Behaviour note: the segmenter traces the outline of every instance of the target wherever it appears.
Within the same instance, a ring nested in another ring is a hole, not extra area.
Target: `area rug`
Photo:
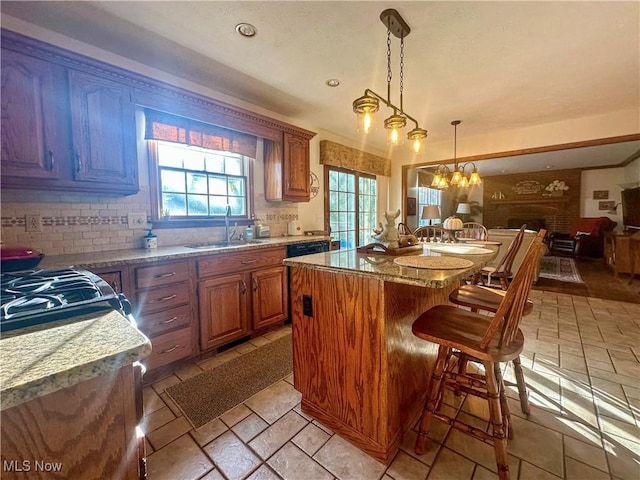
[[[549,256],[543,256],[540,262],[540,271],[539,276],[541,277],[564,282],[579,283],[584,283],[577,269],[574,259],[569,257]]]
[[[292,371],[292,338],[289,334],[231,360],[219,366],[166,389],[166,393],[180,408],[194,428],[199,428],[235,406],[243,402],[256,393],[289,375]]]

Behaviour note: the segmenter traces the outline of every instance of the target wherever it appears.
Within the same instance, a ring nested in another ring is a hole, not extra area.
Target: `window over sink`
[[[148,142],[153,222],[170,223],[174,226],[198,226],[215,224],[224,218],[228,204],[231,208],[231,217],[235,220],[249,220],[253,212],[252,168],[256,153],[257,138],[251,135],[161,112],[145,110],[146,131],[145,138]]]

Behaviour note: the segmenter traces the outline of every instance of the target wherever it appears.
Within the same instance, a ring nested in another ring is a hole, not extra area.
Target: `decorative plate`
[[[455,257],[443,256],[437,257],[433,256],[405,256],[393,258],[394,263],[403,266],[428,269],[436,269],[440,270],[469,268],[475,264],[472,261],[465,259]]]

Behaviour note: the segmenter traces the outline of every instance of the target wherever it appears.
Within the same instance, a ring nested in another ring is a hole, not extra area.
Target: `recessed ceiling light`
[[[245,37],[252,37],[256,35],[257,31],[256,27],[248,23],[238,23],[235,28],[237,32],[241,35]]]
[[[548,169],[554,168],[554,165],[546,165],[545,168]]]
[[[502,169],[501,172],[501,173],[505,173],[508,171],[506,169]]]
[[[324,83],[330,87],[336,87],[340,85],[340,81],[338,79],[332,78],[333,79],[329,79]]]

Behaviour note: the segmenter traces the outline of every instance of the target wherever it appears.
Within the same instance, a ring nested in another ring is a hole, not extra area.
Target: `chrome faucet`
[[[227,242],[231,242],[236,234],[237,226],[237,221],[230,233],[229,220],[230,215],[231,217],[231,209],[230,205],[226,205],[225,216],[225,237]]]
[[[230,205],[226,205],[225,218],[225,237],[227,242],[231,241],[230,235],[229,232],[229,218],[231,214],[231,209]]]

